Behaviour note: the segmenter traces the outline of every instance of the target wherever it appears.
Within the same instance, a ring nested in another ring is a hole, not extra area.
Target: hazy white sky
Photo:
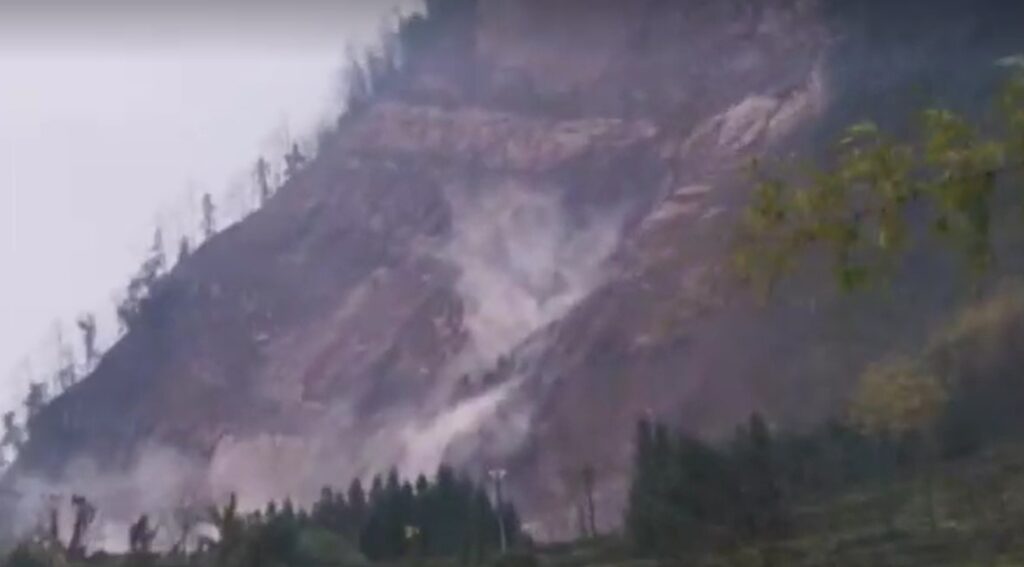
[[[237,202],[248,168],[258,155],[277,149],[285,129],[294,135],[308,134],[338,110],[339,74],[347,45],[370,42],[401,0],[340,1],[330,10],[280,8],[272,4],[252,4],[248,21],[234,21],[235,10],[223,10],[210,17],[196,5],[176,12],[153,9],[129,12],[112,3],[84,23],[65,12],[44,9],[5,14],[8,4],[0,4],[0,394],[0,410],[23,397],[28,370],[41,375],[53,361],[49,347],[56,320],[63,320],[68,341],[79,339],[70,327],[74,317],[84,311],[110,311],[113,295],[138,266],[157,222],[172,232],[195,229],[195,202],[204,190]],[[114,321],[105,318],[107,344]],[[132,6],[163,6],[157,1]]]

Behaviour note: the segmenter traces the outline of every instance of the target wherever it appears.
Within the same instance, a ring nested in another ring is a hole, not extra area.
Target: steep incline
[[[339,483],[392,466],[430,470],[444,457],[473,471],[496,465],[509,468],[511,490],[548,536],[568,533],[577,473],[587,463],[598,469],[603,522],[612,523],[621,505],[633,422],[647,411],[714,437],[757,409],[782,422],[806,424],[829,413],[863,362],[915,337],[950,290],[911,295],[898,285],[889,300],[836,301],[825,285],[798,285],[773,308],[756,308],[728,276],[729,235],[744,194],[742,167],[750,157],[812,146],[851,118],[886,117],[928,98],[973,104],[993,85],[995,59],[1024,49],[1016,23],[1024,20],[1023,8],[1009,1],[875,2],[748,1],[482,0],[476,11],[452,19],[415,60],[398,89],[348,118],[310,166],[251,217],[214,238],[168,276],[146,320],[108,353],[93,375],[56,401],[32,424],[32,439],[15,471],[59,478],[67,466],[86,459],[112,470],[140,470],[155,446],[182,453],[210,492],[238,489],[246,503],[287,494],[308,499],[325,482]],[[928,277],[940,268],[923,263],[911,278]],[[965,74],[962,86],[940,80],[953,70]],[[885,337],[865,330],[887,326]]]

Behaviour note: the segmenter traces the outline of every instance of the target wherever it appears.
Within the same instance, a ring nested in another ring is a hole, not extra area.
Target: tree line
[[[178,532],[169,551],[157,554],[152,547],[160,530],[167,526],[153,525],[148,515],[143,515],[128,528],[128,558],[138,565],[160,564],[241,567],[300,565],[349,565],[370,562],[392,563],[403,560],[454,559],[463,565],[477,565],[502,553],[502,532],[507,548],[526,544],[515,506],[496,494],[492,500],[485,483],[478,483],[448,466],[441,466],[432,479],[420,474],[414,481],[402,479],[393,468],[387,475],[374,476],[367,491],[357,478],[344,490],[324,486],[317,501],[309,508],[298,507],[290,500],[268,503],[264,509],[242,512],[233,493],[223,506],[211,506],[204,515],[183,514],[176,518]],[[57,508],[51,509],[47,521],[30,541],[20,544],[3,564],[9,566],[49,565],[56,557],[71,562],[102,561],[103,551],[92,552],[86,547],[99,510],[84,495],[71,496],[72,512],[71,533],[62,535]],[[202,523],[211,526],[217,535],[200,534],[197,529]]]
[[[724,442],[712,443],[669,429],[659,422],[646,418],[637,423],[628,507],[624,520],[627,535],[636,550],[645,554],[678,556],[746,546],[767,548],[807,529],[797,521],[798,513],[814,503],[831,502],[852,490],[868,491],[879,496],[873,507],[876,525],[891,531],[896,524],[896,485],[911,486],[921,495],[926,522],[936,531],[940,523],[936,479],[938,470],[974,459],[983,461],[1024,433],[1024,417],[1019,410],[1019,401],[1024,394],[1024,380],[1020,380],[1020,345],[1024,338],[1024,286],[1010,285],[986,298],[971,303],[936,332],[919,353],[891,356],[865,366],[837,418],[803,432],[775,429],[756,414]],[[969,500],[978,498],[976,489],[968,487]]]

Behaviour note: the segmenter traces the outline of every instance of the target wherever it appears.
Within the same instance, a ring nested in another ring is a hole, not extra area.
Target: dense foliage
[[[884,537],[897,538],[906,502],[918,502],[915,515],[923,520],[924,534],[949,529],[952,498],[961,509],[958,537],[994,537],[995,525],[1012,526],[1005,502],[1014,498],[1004,486],[994,487],[988,504],[979,503],[983,490],[963,471],[976,469],[1004,484],[1004,474],[1020,475],[1013,456],[1019,454],[1018,439],[1024,428],[1019,402],[1024,392],[1019,353],[1024,341],[1024,288],[1008,284],[998,292],[961,310],[917,354],[896,356],[871,364],[863,371],[841,418],[808,432],[776,431],[756,415],[727,442],[712,444],[669,431],[664,425],[643,419],[637,427],[633,476],[625,525],[633,548],[642,555],[704,557],[752,547],[763,553],[821,530],[821,517],[806,518],[824,503],[844,501],[852,492],[872,495],[859,512],[861,521]],[[829,511],[827,522],[843,524],[847,512]],[[964,533],[968,526],[981,533]]]
[[[361,485],[355,480],[345,494],[325,488],[312,510],[311,520],[314,524],[359,542],[361,551],[371,560],[393,560],[408,556],[484,558],[499,548],[501,526],[498,519],[503,520],[508,542],[514,544],[521,540],[519,521],[515,508],[509,503],[492,504],[484,486],[476,484],[443,465],[432,482],[422,475],[413,483],[400,481],[394,470],[383,480],[379,477],[374,478],[368,495],[364,496]]]
[[[794,269],[801,259],[818,249],[830,260],[835,277],[844,289],[860,288],[891,273],[900,258],[930,234],[956,251],[976,274],[987,270],[995,259],[992,235],[999,226],[1012,226],[1020,220],[1022,203],[1019,197],[1021,168],[1024,164],[1024,70],[1012,78],[998,100],[996,119],[978,124],[946,108],[923,112],[918,138],[902,141],[886,135],[875,123],[865,122],[849,128],[824,167],[813,167],[802,173],[769,172],[762,164],[755,164],[755,172],[760,181],[742,227],[737,260],[741,273],[768,290],[781,276]]]

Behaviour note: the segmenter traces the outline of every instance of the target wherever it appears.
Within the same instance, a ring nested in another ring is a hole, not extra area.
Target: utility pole
[[[505,522],[502,489],[502,483],[507,471],[504,469],[493,469],[488,472],[494,484],[497,512],[499,522],[500,542],[500,549],[503,554],[507,551],[507,544]]]

